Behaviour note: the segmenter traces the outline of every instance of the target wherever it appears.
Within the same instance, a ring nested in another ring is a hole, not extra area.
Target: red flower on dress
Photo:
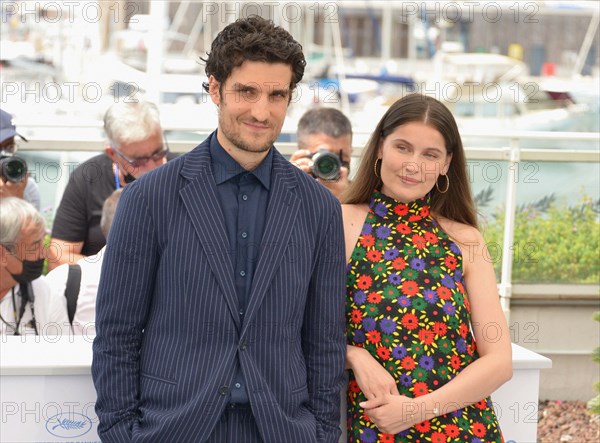
[[[418,293],[419,289],[419,288],[416,282],[411,280],[407,280],[402,283],[402,285],[401,289],[404,294],[408,296],[412,296]]]
[[[473,431],[473,435],[474,434],[478,437],[484,437],[486,433],[486,428],[482,423],[478,422],[474,422],[471,427]]]
[[[366,248],[374,246],[375,242],[375,239],[373,235],[369,234],[361,237],[360,242],[361,246],[365,247]]]
[[[384,347],[378,347],[376,352],[382,360],[388,360],[390,357],[390,352],[388,348]]]
[[[361,275],[358,279],[357,284],[358,288],[362,290],[365,290],[369,288],[372,284],[372,279],[370,276],[366,275]]]
[[[417,328],[418,326],[418,321],[417,317],[413,314],[411,313],[407,313],[402,317],[401,321],[403,326],[409,330],[413,330]]]
[[[356,380],[351,380],[349,383],[348,388],[351,393],[355,393],[356,394],[360,392],[360,388]]]
[[[438,432],[433,432],[431,435],[431,442],[434,443],[447,443],[447,437],[444,433]]]
[[[485,409],[487,405],[485,400],[478,401],[480,402],[475,403],[475,406],[481,410],[483,410]]]
[[[370,303],[374,303],[376,304],[381,302],[382,296],[377,292],[370,292],[367,297],[367,301]]]
[[[381,260],[382,256],[382,255],[381,251],[377,250],[369,250],[366,255],[367,259],[371,261],[372,262],[378,262]]]
[[[400,224],[397,224],[396,228],[399,233],[406,235],[406,234],[410,234],[412,231],[412,229],[407,225],[403,223],[398,223]]]
[[[404,270],[406,266],[406,262],[403,257],[398,257],[392,261],[392,268],[394,268],[396,270]]]
[[[447,267],[452,270],[455,270],[457,266],[457,261],[456,257],[451,256],[447,256],[446,258],[445,256],[444,262]]]
[[[411,239],[413,244],[419,249],[423,249],[426,245],[426,241],[424,237],[420,235],[416,234],[414,235],[413,235]]]
[[[401,362],[402,367],[407,370],[411,370],[415,368],[416,367],[416,363],[414,359],[412,357],[408,356],[407,356],[403,358]]]
[[[423,422],[415,425],[414,427],[421,433],[426,433],[431,429],[430,422],[431,421],[427,420]]]
[[[447,331],[447,326],[445,323],[441,322],[435,322],[433,326],[433,330],[438,336],[442,336],[446,335]]]
[[[448,300],[452,298],[452,293],[449,288],[443,286],[439,286],[436,291],[441,300]]]
[[[367,332],[366,336],[369,343],[375,344],[380,342],[381,337],[379,331],[374,330],[372,331]]]
[[[457,425],[453,424],[447,424],[445,428],[445,433],[451,438],[455,438],[459,436],[459,429]]]
[[[419,215],[414,214],[410,216],[408,220],[410,221],[408,222],[414,222],[422,219],[423,217]]]
[[[351,322],[357,324],[359,324],[362,320],[362,312],[358,309],[353,309],[351,313]]]
[[[408,214],[409,209],[407,205],[402,203],[400,203],[394,207],[394,213],[400,216],[404,216],[404,215]]]
[[[419,331],[419,337],[420,341],[426,345],[430,345],[433,343],[435,336],[434,332],[430,330],[424,328]]]
[[[456,355],[452,355],[450,361],[450,365],[451,365],[453,369],[457,370],[460,368],[461,364],[460,358]]]
[[[429,391],[426,383],[424,382],[418,382],[414,383],[413,389],[415,397],[417,397],[425,395],[429,393]]]
[[[436,243],[440,240],[439,239],[436,235],[431,232],[428,231],[424,233],[424,238],[431,244],[438,244]]]
[[[461,323],[459,327],[459,334],[464,338],[466,338],[468,332],[468,328],[466,324],[465,323]]]
[[[419,215],[424,218],[428,216],[430,212],[429,210],[429,206],[423,206],[419,211]]]

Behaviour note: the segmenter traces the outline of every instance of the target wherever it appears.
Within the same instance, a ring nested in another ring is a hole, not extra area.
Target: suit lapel
[[[272,183],[259,256],[253,279],[244,326],[247,326],[260,305],[267,291],[274,274],[277,270],[285,252],[299,206],[298,198],[292,190],[297,185],[294,167],[275,150],[273,158]]]
[[[188,156],[181,171],[181,175],[191,181],[180,190],[181,197],[205,252],[207,260],[217,281],[223,292],[227,304],[237,328],[241,328],[238,313],[238,302],[232,277],[233,273],[233,268],[230,255],[226,252],[230,249],[224,225],[224,218],[216,192],[216,186],[210,165],[210,156],[207,142],[203,142],[200,146],[194,149]]]

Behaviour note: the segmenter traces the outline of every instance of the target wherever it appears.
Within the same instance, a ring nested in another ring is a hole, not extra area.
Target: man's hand
[[[28,178],[28,174],[22,181],[16,183],[6,180],[3,178],[0,179],[0,197],[17,197],[23,199],[24,191],[27,184]]]

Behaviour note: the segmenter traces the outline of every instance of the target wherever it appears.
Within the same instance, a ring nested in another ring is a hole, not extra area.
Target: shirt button
[[[235,386],[236,389],[240,389],[242,387],[240,383],[236,383]]]
[[[244,309],[240,309],[239,312],[240,315],[244,315],[245,312]]]
[[[229,390],[228,386],[223,386],[219,388],[219,391],[218,391],[221,396],[224,396],[228,394]]]
[[[243,196],[242,194],[242,198],[244,201],[248,200],[248,197],[245,193]]]
[[[242,270],[241,272],[240,270],[240,276],[245,277],[246,273],[246,272]]]
[[[249,236],[248,235],[246,232],[242,232],[241,237],[245,239]]]
[[[247,341],[244,339],[242,339],[239,344],[239,349],[242,350],[246,350],[247,348]]]

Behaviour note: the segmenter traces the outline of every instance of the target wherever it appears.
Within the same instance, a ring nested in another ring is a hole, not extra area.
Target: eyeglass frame
[[[110,147],[117,155],[128,163],[131,167],[136,168],[144,167],[149,161],[154,161],[156,162],[165,158],[170,151],[170,149],[166,138],[163,134],[163,149],[149,156],[141,157],[132,159],[126,156],[118,149],[116,145],[111,144]],[[141,164],[137,163],[141,161]]]

